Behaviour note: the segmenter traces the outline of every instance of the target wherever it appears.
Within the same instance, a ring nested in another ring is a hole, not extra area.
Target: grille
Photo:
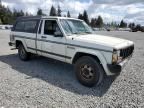
[[[120,52],[120,57],[122,57],[124,59],[130,56],[131,55],[132,55],[134,49],[134,45],[129,47],[128,47],[124,49],[121,49]]]

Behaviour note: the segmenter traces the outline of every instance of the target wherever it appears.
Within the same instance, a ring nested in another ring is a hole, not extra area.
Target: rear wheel
[[[18,53],[19,57],[22,61],[26,61],[29,60],[30,56],[30,53],[26,52],[25,48],[24,48],[23,44],[20,44],[18,47]]]
[[[84,56],[79,59],[77,61],[75,65],[76,76],[80,83],[86,86],[91,87],[95,85],[96,85],[100,84],[103,79],[104,72],[101,66],[94,58],[88,56]]]

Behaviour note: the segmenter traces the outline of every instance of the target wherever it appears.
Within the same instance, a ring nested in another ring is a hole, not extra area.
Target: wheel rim
[[[21,58],[25,58],[25,55],[26,53],[24,49],[25,48],[21,48],[20,52],[20,56]]]
[[[86,64],[87,65],[82,65],[80,68],[80,73],[82,77],[86,80],[92,80],[94,76],[94,68],[93,70],[92,66],[90,66]]]

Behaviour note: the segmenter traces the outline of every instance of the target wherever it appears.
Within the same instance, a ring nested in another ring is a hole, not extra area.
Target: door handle
[[[41,38],[48,38],[45,36],[41,36]]]

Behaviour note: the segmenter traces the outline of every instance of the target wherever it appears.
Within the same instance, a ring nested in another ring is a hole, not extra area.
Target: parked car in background
[[[138,32],[139,31],[144,32],[144,26],[137,25],[137,26],[131,29],[131,32]]]
[[[2,30],[9,29],[9,30],[14,26],[10,25],[0,25],[0,29],[4,29]]]
[[[100,29],[98,28],[92,28],[93,31],[100,31]]]
[[[107,31],[111,31],[111,28],[106,28]]]
[[[4,30],[5,28],[5,26],[1,25],[0,24],[0,29]]]

